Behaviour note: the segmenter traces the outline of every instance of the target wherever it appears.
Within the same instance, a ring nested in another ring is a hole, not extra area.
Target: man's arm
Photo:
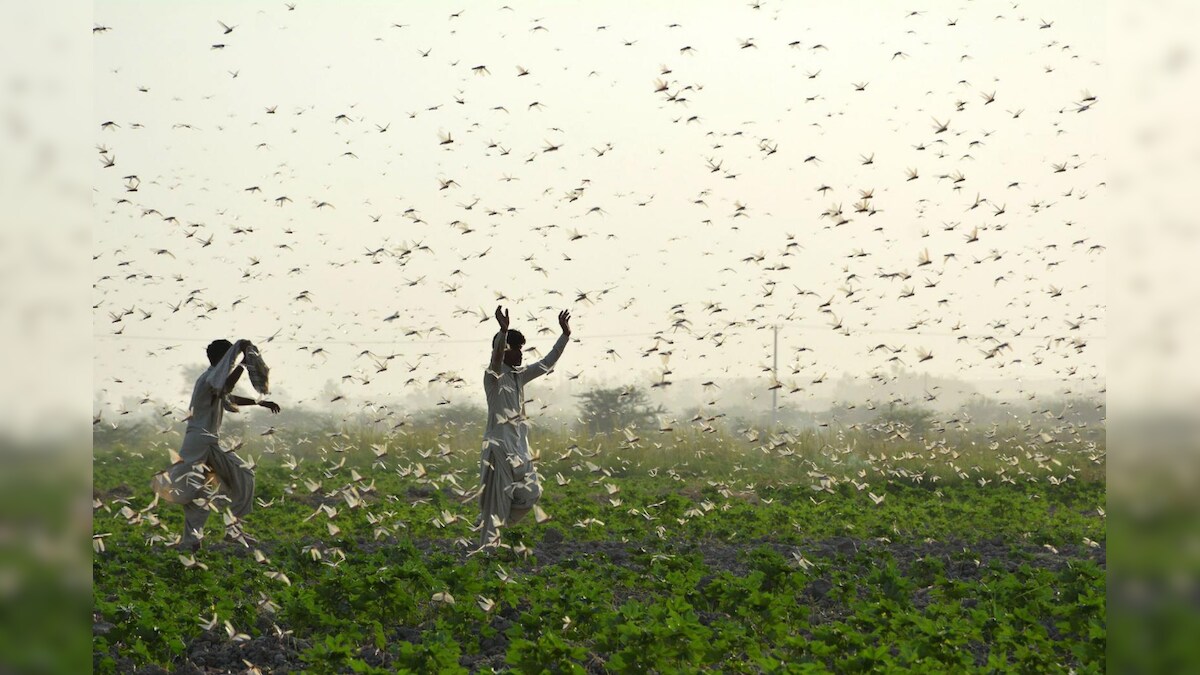
[[[223,390],[226,394],[232,391],[243,374],[245,369],[240,363],[230,374],[226,379]]]
[[[281,412],[281,407],[277,404],[273,402],[265,400],[261,401],[257,401],[253,399],[234,395],[230,395],[228,398],[234,405],[239,406],[257,405],[266,408],[274,414]]]
[[[500,326],[499,333],[493,339],[493,347],[489,365],[489,370],[494,373],[500,373],[507,342],[507,333],[509,326],[509,316],[507,311],[502,311],[500,306],[497,306],[495,313],[496,318]]]
[[[560,336],[552,348],[544,358],[525,369],[520,375],[522,385],[545,374],[551,370],[557,362],[570,339],[571,331],[569,324],[570,313],[567,309],[559,313],[559,322],[562,332]]]

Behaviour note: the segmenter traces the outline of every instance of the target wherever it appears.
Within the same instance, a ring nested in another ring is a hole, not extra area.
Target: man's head
[[[217,339],[210,343],[206,349],[207,355],[211,365],[216,365],[226,354],[233,346],[230,341],[223,339]]]
[[[511,329],[507,333],[507,340],[506,349],[503,356],[503,362],[511,367],[517,367],[521,365],[522,361],[522,350],[526,341],[524,335],[519,331]]]

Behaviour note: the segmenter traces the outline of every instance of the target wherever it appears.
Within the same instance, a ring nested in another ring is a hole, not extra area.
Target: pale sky
[[[440,4],[298,2],[291,11],[281,2],[97,2],[95,44],[95,136],[115,165],[95,167],[94,388],[105,406],[148,394],[159,405],[186,407],[184,370],[204,361],[203,346],[214,337],[249,338],[262,345],[280,402],[316,401],[331,380],[352,400],[402,398],[433,379],[460,376],[465,384],[429,395],[478,404],[498,293],[533,347],[547,350],[557,335],[556,312],[571,308],[575,339],[558,367],[589,382],[648,386],[661,378],[661,352],[670,352],[670,380],[757,377],[770,387],[771,325],[780,324],[780,377],[800,405],[838,377],[888,371],[895,356],[911,371],[976,380],[1060,380],[1065,388],[1093,391],[1104,387],[1107,217],[1103,135],[1105,90],[1104,11],[1078,3],[847,3],[512,3],[446,5]],[[660,330],[672,340],[647,357]]]

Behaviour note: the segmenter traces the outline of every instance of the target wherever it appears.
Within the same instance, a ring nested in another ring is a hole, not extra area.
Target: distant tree
[[[580,394],[580,418],[588,431],[593,434],[611,432],[625,427],[648,428],[657,424],[656,416],[665,414],[666,410],[661,406],[651,406],[645,392],[638,388],[597,388]]]
[[[482,430],[487,422],[487,411],[477,405],[466,403],[455,403],[429,410],[422,416],[425,421],[430,421],[440,427],[456,427],[463,430],[472,429]]]
[[[877,426],[889,425],[901,425],[910,430],[910,432],[917,435],[922,434],[930,428],[934,415],[933,410],[922,406],[912,405],[898,406],[894,404],[890,404],[887,410],[880,413],[875,417],[873,424]]]
[[[1010,422],[1015,418],[1011,406],[986,396],[976,396],[963,405],[962,410],[973,423],[980,425],[1000,424]]]
[[[198,357],[196,362],[184,366],[181,372],[183,380],[182,381],[181,392],[186,399],[182,402],[185,406],[190,398],[196,382],[204,371],[208,369],[209,365],[203,352],[197,351],[196,356]]]
[[[321,391],[318,401],[323,405],[328,405],[344,401],[342,390],[338,382],[331,379],[327,379]]]
[[[1034,414],[1043,419],[1067,421],[1077,425],[1096,426],[1100,425],[1105,418],[1105,400],[1100,398],[1094,399],[1083,396],[1051,399],[1035,406]]]

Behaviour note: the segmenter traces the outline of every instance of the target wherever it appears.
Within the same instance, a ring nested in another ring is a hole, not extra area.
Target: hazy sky
[[[1105,96],[1104,11],[1078,3],[827,3],[532,3],[444,4],[299,2],[290,10],[281,2],[96,2],[94,35],[96,143],[94,259],[94,387],[105,406],[148,394],[158,405],[186,407],[184,370],[204,361],[203,346],[214,337],[246,337],[262,344],[280,401],[317,401],[331,380],[352,400],[396,397],[456,375],[466,382],[430,397],[482,403],[481,379],[499,295],[535,349],[552,345],[558,309],[572,308],[575,339],[558,367],[586,382],[650,385],[661,378],[663,352],[670,352],[668,380],[756,377],[770,387],[771,325],[780,325],[780,376],[795,403],[822,396],[821,375],[885,373],[898,357],[907,369],[976,380],[1056,379],[1077,390],[1103,388],[1107,187],[1100,149]]]

